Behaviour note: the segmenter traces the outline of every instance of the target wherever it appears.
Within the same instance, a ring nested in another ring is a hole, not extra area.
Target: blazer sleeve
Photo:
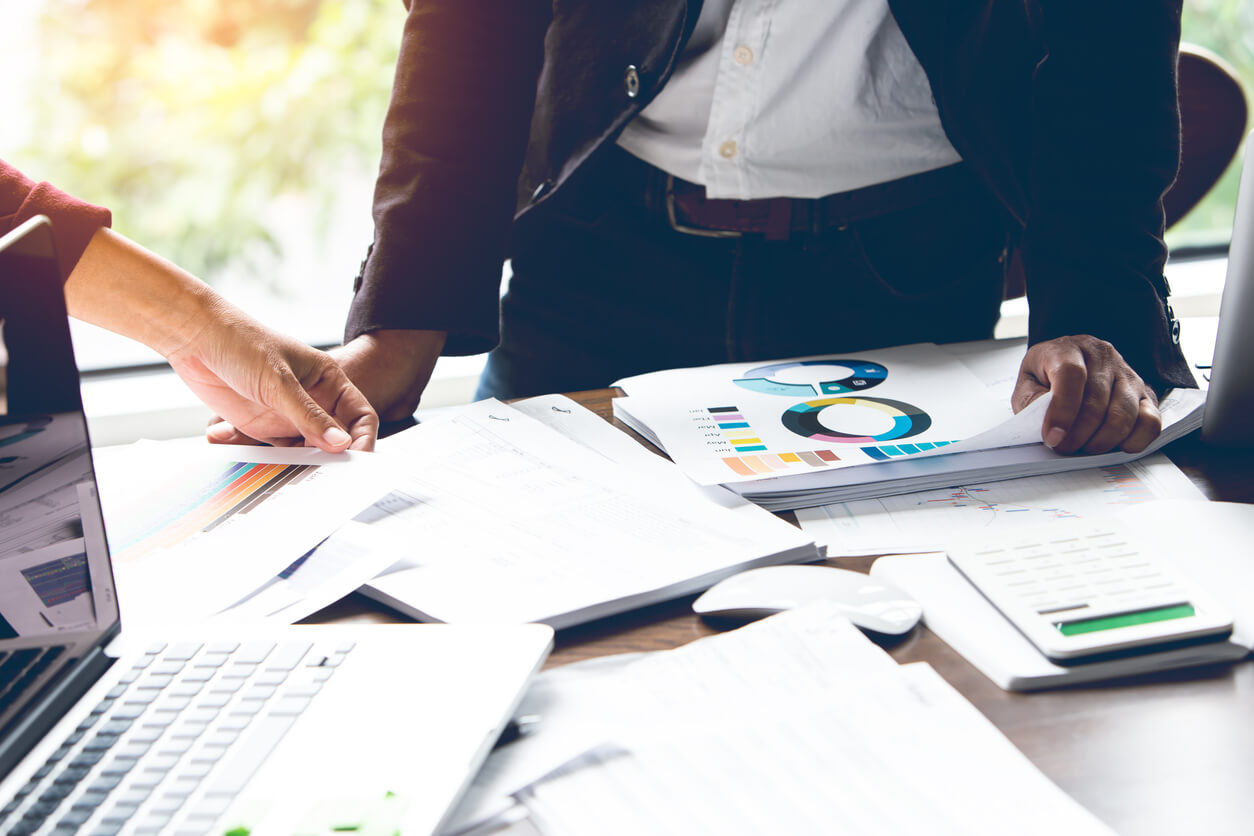
[[[379,329],[448,330],[445,354],[472,354],[489,350],[498,341],[500,278],[543,57],[550,7],[539,0],[411,0],[403,31],[393,91],[383,130],[382,158],[373,200],[374,239],[356,282],[345,334],[346,340]]]
[[[112,225],[110,210],[80,200],[65,193],[44,182],[37,183],[0,159],[0,234],[6,233],[30,218],[42,214],[51,218],[59,262],[63,276],[67,276],[77,263],[92,237],[99,228]]]
[[[1178,333],[1166,303],[1163,196],[1176,177],[1180,151],[1176,69],[1181,9],[1179,0],[1145,0],[1131,14],[1123,4],[1039,0],[1040,24],[1046,52],[1033,77],[1030,120],[1032,141],[1028,165],[1028,209],[1023,232],[1022,249],[1030,306],[1029,339],[1033,343],[1069,334],[1090,334],[1110,341],[1147,382],[1159,389],[1197,386],[1177,345]]]

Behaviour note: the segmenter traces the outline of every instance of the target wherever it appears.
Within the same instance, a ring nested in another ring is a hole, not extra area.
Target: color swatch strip
[[[205,491],[195,500],[167,518],[123,550],[126,558],[134,558],[140,553],[174,545],[198,533],[210,531],[236,514],[245,514],[286,486],[300,481],[317,469],[317,465],[292,465],[237,462],[231,464],[207,486]]]
[[[707,408],[707,411],[713,419],[727,442],[739,453],[753,453],[766,451],[767,447],[751,428],[749,422],[736,406]]]
[[[878,461],[886,461],[896,457],[904,456],[945,446],[957,442],[951,441],[939,441],[933,442],[902,443],[895,445],[864,446],[860,449],[871,458]]]
[[[802,451],[774,454],[749,455],[736,457],[723,457],[722,461],[732,470],[740,476],[764,476],[773,475],[802,468],[822,468],[841,459],[830,450],[817,450],[815,451]]]

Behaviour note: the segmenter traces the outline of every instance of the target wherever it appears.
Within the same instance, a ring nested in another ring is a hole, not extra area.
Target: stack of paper
[[[630,396],[614,400],[614,415],[662,449],[697,483],[724,485],[770,510],[787,510],[948,486],[1123,463],[1155,450],[1200,426],[1204,394],[1195,390],[1174,390],[1162,401],[1163,433],[1147,451],[1137,455],[1118,452],[1095,456],[1059,456],[1040,442],[1047,395],[1016,416],[1011,414],[1009,395],[1025,346],[1021,340],[948,346],[918,345],[820,358],[805,358],[760,364],[731,364],[651,373],[616,382]]]
[[[452,622],[542,622],[562,627],[699,591],[736,572],[759,565],[816,561],[823,556],[812,540],[793,526],[730,496],[721,505],[677,476],[658,477],[661,460],[627,467],[616,462],[627,439],[603,421],[564,399],[526,407],[537,414],[557,417],[584,442],[575,441],[521,410],[490,400],[471,405],[442,420],[423,424],[380,442],[377,455],[387,457],[398,475],[395,492],[359,520],[367,522],[399,562],[362,591],[416,618]],[[635,457],[657,458],[636,445]]]
[[[1008,531],[1049,521],[1093,516],[1136,505],[1165,500],[1203,500],[1205,496],[1176,465],[1161,452],[1136,461],[1088,469],[977,484],[960,485],[870,499],[850,501],[798,510],[795,515],[802,528],[828,549],[828,557],[918,553],[944,550],[955,538],[976,535],[995,537]]]
[[[714,833],[1001,834],[1110,833],[1106,827],[1052,784],[960,695],[925,664],[900,666],[852,626],[831,604],[815,604],[674,650],[645,656],[623,668],[579,688],[567,675],[561,689],[551,688],[545,713],[539,718],[535,744],[552,756],[565,744],[568,757],[577,742],[605,741],[596,750],[514,795],[529,814],[531,827],[549,836],[568,834]],[[560,743],[544,741],[550,722]],[[506,748],[533,746],[528,736]],[[527,757],[503,751],[498,755],[520,761]],[[457,819],[466,824],[475,817],[462,812]]]

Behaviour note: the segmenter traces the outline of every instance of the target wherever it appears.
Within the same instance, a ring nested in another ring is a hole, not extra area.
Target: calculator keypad
[[[1188,602],[1190,594],[1168,572],[1159,560],[1141,550],[1124,531],[1108,525],[1065,526],[1069,531],[1055,531],[1057,535],[951,552],[951,559],[1001,607],[1022,608],[1057,621],[1106,615]]]

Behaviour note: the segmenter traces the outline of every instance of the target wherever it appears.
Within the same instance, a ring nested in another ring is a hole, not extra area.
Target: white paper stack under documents
[[[425,423],[380,442],[377,455],[388,457],[399,478],[395,492],[358,520],[368,523],[398,563],[363,589],[365,593],[416,618],[449,622],[543,622],[558,628],[700,591],[729,575],[753,566],[817,561],[823,556],[812,539],[791,525],[725,492],[721,504],[674,472],[673,468],[573,402],[558,398],[519,409],[489,400],[458,409],[447,418]],[[524,410],[553,417],[542,423]],[[553,429],[555,422],[579,441]]]
[[[999,731],[925,663],[900,666],[849,623],[833,605],[821,602],[674,650],[646,655],[617,670],[603,673],[603,662],[593,667],[583,687],[561,668],[541,677],[563,676],[562,689],[553,688],[533,733],[493,755],[485,771],[498,772],[495,760],[527,761],[527,753],[508,749],[533,746],[550,755],[578,741],[597,744],[592,752],[513,794],[530,818],[511,832],[581,835],[827,833],[856,834],[1110,834],[1109,829],[1049,781]],[[466,825],[477,817],[462,809],[455,818]],[[472,793],[471,799],[486,811],[494,808]],[[544,740],[550,723],[557,743]],[[532,766],[544,768],[538,752]]]
[[[1008,399],[1025,349],[1023,339],[944,346],[925,344],[824,357],[670,370],[637,376],[616,382],[629,396],[613,400],[615,416],[666,452],[691,478],[702,484],[722,484],[769,510],[788,510],[964,484],[1118,464],[1152,452],[1200,426],[1205,394],[1196,390],[1173,390],[1162,401],[1163,432],[1152,446],[1140,455],[1118,452],[1095,456],[1062,456],[1041,444],[1041,430],[1048,394],[1014,416]]]

